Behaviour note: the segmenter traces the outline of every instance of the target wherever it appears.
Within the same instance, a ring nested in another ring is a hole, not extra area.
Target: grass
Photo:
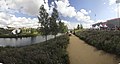
[[[47,42],[43,42],[38,44],[28,45],[30,46],[19,47],[15,48],[17,47],[1,47],[0,50],[0,63],[7,64],[69,64],[69,60],[67,50],[66,52],[67,44],[69,44],[69,37],[67,35],[63,35],[61,36],[60,36],[55,39],[48,40]]]

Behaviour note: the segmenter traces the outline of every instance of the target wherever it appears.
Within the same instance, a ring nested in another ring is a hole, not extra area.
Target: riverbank
[[[101,50],[97,50],[95,47],[88,45],[88,44],[77,37],[73,35],[70,37],[70,44],[69,42],[67,50],[69,55],[70,64],[118,64],[120,62],[120,58],[116,58],[116,56],[105,52]]]
[[[16,35],[10,34],[2,34],[1,33],[0,38],[16,38],[29,37],[35,37],[39,35],[40,34],[33,34],[29,33],[27,34],[20,34]]]
[[[67,45],[69,42],[69,37],[65,35],[61,36],[59,36],[55,39],[48,40],[47,42],[43,42],[38,44],[28,45],[30,46],[16,47],[0,47],[0,63],[7,64],[69,64],[69,60],[68,55],[66,51]]]

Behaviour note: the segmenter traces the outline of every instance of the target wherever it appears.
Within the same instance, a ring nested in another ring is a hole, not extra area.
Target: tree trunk
[[[55,40],[56,39],[56,35],[54,35]]]
[[[46,43],[47,41],[47,34],[45,37]]]

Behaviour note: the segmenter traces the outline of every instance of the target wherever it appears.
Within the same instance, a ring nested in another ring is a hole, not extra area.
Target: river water
[[[16,38],[0,38],[0,46],[4,46],[2,47],[7,46],[16,46],[14,47],[19,46],[23,46],[37,43],[44,42],[45,40],[46,39],[42,36],[37,36],[35,37],[30,37]],[[54,36],[53,35],[49,35],[47,38],[48,40],[54,38]],[[59,36],[61,34],[56,35]]]

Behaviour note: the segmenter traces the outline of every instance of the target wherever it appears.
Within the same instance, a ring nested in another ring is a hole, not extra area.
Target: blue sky
[[[37,25],[38,21],[37,17],[39,10],[38,12],[39,7],[43,4],[45,7],[45,8],[50,15],[52,13],[52,9],[56,4],[57,8],[57,9],[60,15],[61,20],[71,29],[71,28],[75,28],[77,24],[84,24],[82,25],[86,28],[88,28],[93,24],[97,22],[101,22],[114,18],[118,17],[117,16],[117,7],[115,1],[117,0],[58,0],[58,1],[56,0],[45,0],[46,3],[44,3],[44,0],[0,0],[0,27],[4,27],[8,25],[10,26],[19,27],[19,26],[21,27],[25,27],[25,26],[29,27],[33,27],[33,26]],[[7,19],[3,18],[6,17]],[[10,22],[5,22],[8,21]],[[54,3],[52,2],[54,1]],[[50,6],[52,7],[49,7]]]
[[[91,13],[89,14],[91,18],[91,19],[96,20],[104,19],[108,19],[117,17],[117,13],[115,13],[113,9],[111,9],[116,7],[116,4],[110,6],[109,3],[109,1],[107,0],[69,0],[71,6],[75,7],[76,11],[79,11],[80,9],[84,9],[88,11],[91,11]],[[37,16],[32,16],[25,14],[18,12],[20,13],[14,13],[14,15],[16,15],[18,17],[29,17],[33,18]],[[76,20],[73,18],[64,17],[66,18],[62,17],[60,18],[64,19],[68,19],[66,20],[70,19],[72,21],[73,19]],[[48,1],[50,1],[49,4],[50,5],[52,1],[50,0]]]
[[[118,17],[117,16],[117,12],[114,10],[117,8],[117,4],[116,6],[115,1],[109,0],[69,0],[70,6],[73,6],[76,10],[77,11],[81,10],[82,9],[86,10],[87,12],[91,11],[92,12],[87,15],[91,17],[89,18],[95,22],[93,23],[98,22],[103,22],[110,19]],[[73,23],[74,22],[83,23],[78,21],[74,18],[65,18],[65,20],[67,20]],[[91,24],[93,24],[92,22]]]
[[[81,9],[84,9],[88,11],[90,10],[92,12],[88,15],[90,15],[91,19],[96,20],[101,20],[99,19],[103,20],[101,19],[106,20],[104,19],[108,20],[107,19],[118,17],[117,16],[113,9],[111,9],[116,7],[116,4],[112,5],[109,5],[109,1],[107,0],[69,0],[72,7],[73,5],[77,11]],[[95,17],[95,15],[96,15],[96,16]]]

